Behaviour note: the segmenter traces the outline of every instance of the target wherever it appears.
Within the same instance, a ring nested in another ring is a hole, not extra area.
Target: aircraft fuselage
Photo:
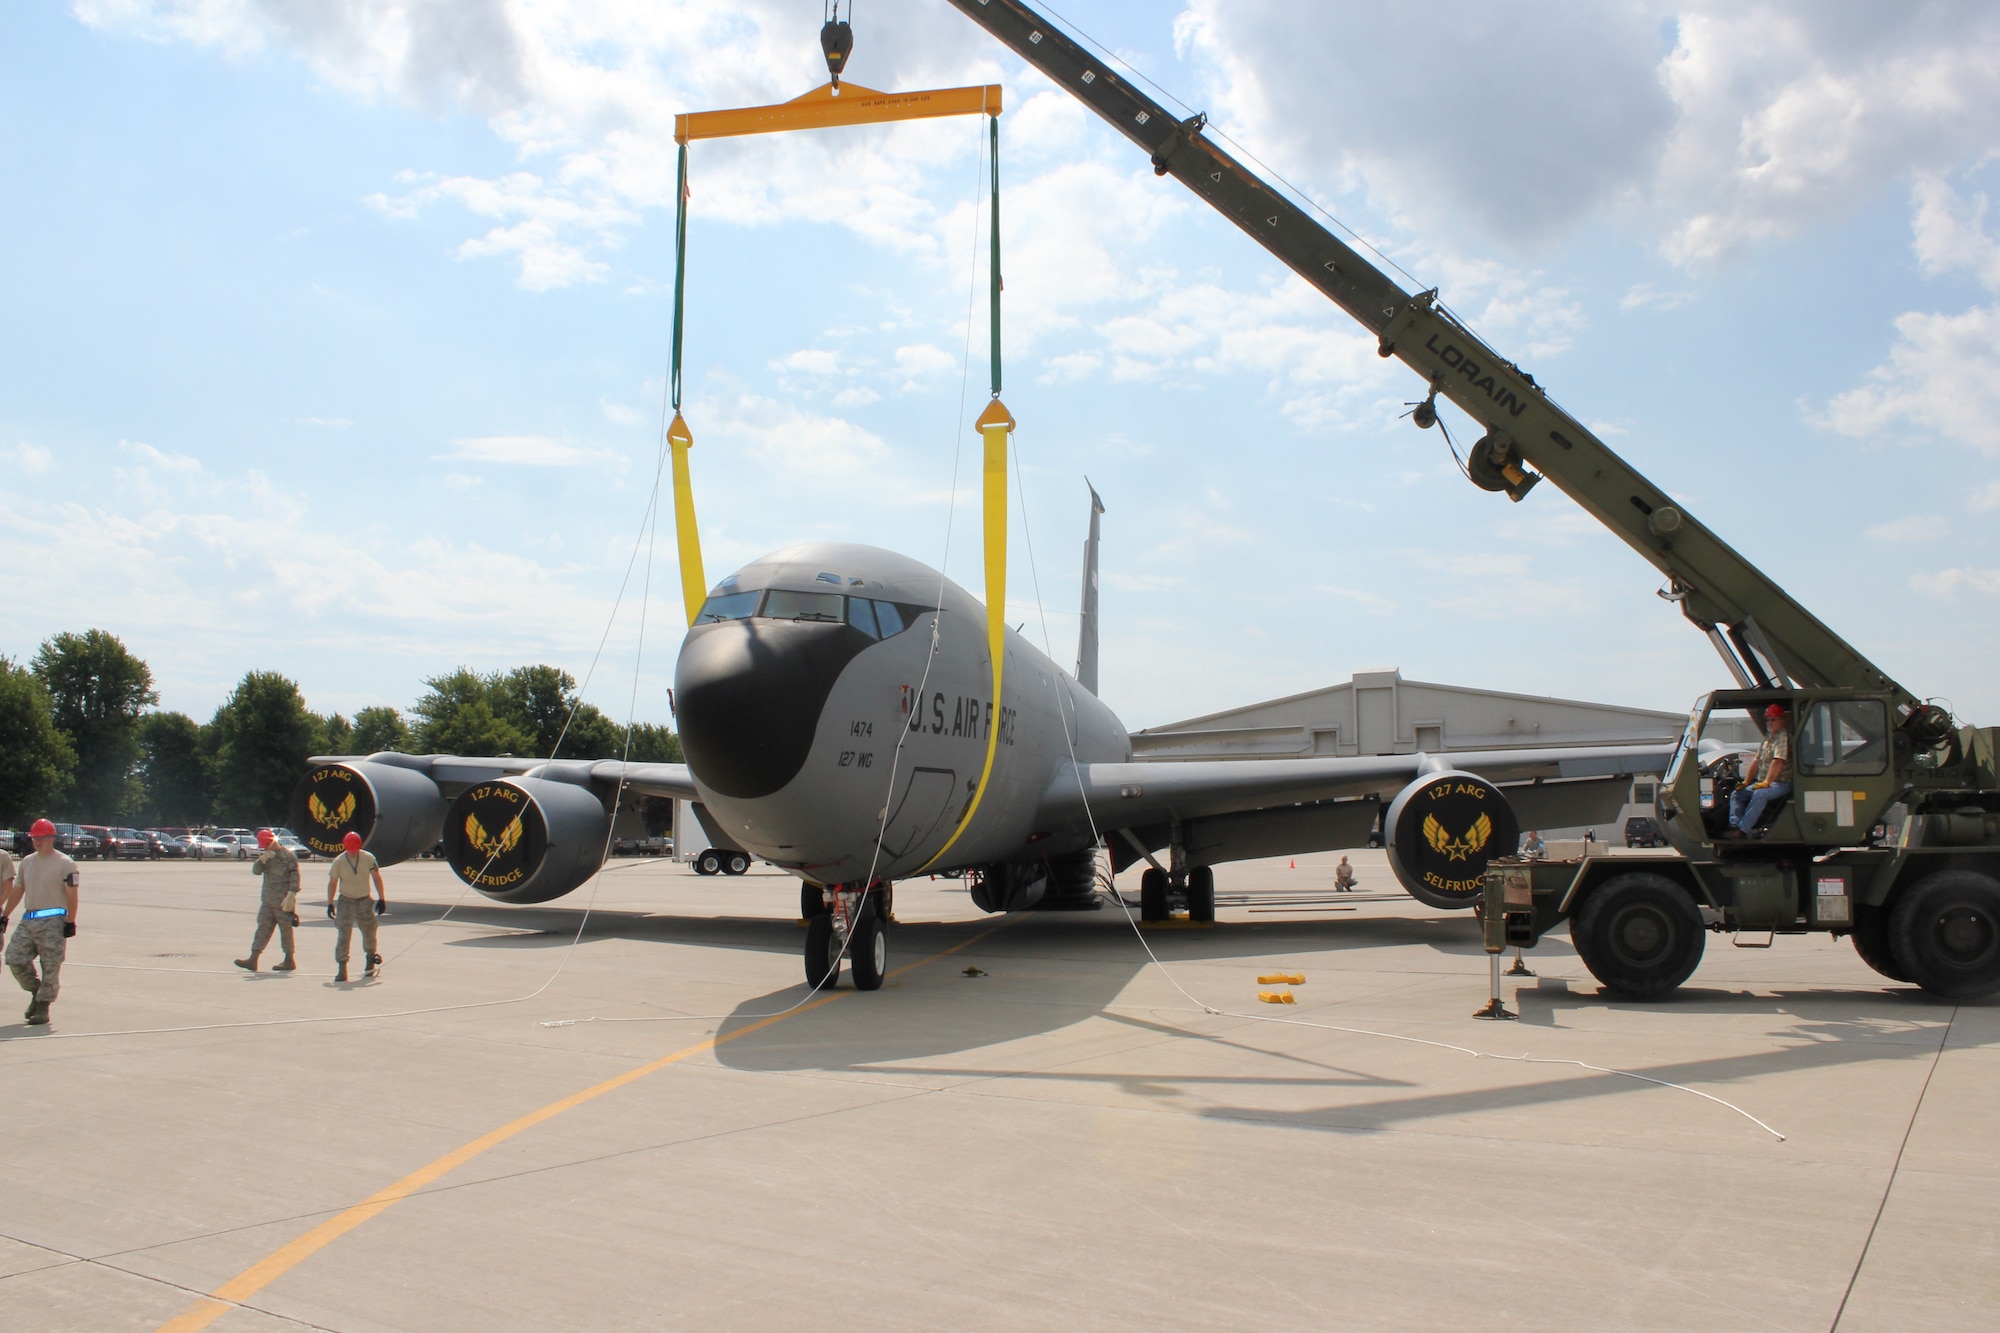
[[[1020,635],[1007,631],[1000,698],[994,699],[985,608],[966,591],[918,561],[870,546],[827,543],[790,547],[752,563],[719,583],[682,647],[676,670],[676,711],[687,764],[709,815],[750,853],[817,883],[849,884],[1057,855],[1091,846],[1088,822],[1038,828],[1043,794],[1077,763],[1126,762],[1132,755],[1127,731],[1112,711]],[[976,808],[960,830],[985,766],[989,735],[995,738],[992,772]]]

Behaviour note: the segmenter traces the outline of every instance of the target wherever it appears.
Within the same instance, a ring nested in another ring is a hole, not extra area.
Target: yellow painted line
[[[830,991],[811,1001],[656,1059],[528,1113],[451,1151],[304,1233],[229,1280],[196,1305],[160,1327],[157,1333],[197,1333],[334,1241],[490,1149],[565,1112],[689,1058],[851,995],[854,991]],[[895,978],[964,950],[1007,924],[1003,921],[956,945],[887,973]]]

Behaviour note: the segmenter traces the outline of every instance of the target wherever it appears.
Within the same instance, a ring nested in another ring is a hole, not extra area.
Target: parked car
[[[102,858],[109,858],[112,854],[109,844],[111,831],[109,827],[100,825],[76,825],[81,832],[89,835],[98,841],[98,855]]]
[[[312,849],[289,828],[271,825],[270,830],[276,841],[286,846],[300,860],[308,860],[314,856]]]
[[[241,831],[230,831],[217,834],[211,841],[220,848],[225,849],[221,854],[240,860],[248,859],[255,856],[260,850],[254,834],[247,834]]]
[[[1625,844],[1628,848],[1651,847],[1667,847],[1668,842],[1658,824],[1652,817],[1635,816],[1627,819],[1624,830]]]
[[[80,826],[67,823],[56,823],[55,849],[77,859],[97,859],[101,854],[101,844],[95,836]]]
[[[152,844],[138,830],[130,828],[107,828],[99,836],[102,844],[103,854],[106,859],[147,859],[154,856]]]
[[[174,859],[185,858],[188,854],[187,846],[166,831],[156,829],[138,830],[140,836],[147,840],[153,859]]]
[[[192,859],[202,860],[222,858],[233,854],[233,847],[204,834],[190,833],[174,840],[186,848],[185,854]]]

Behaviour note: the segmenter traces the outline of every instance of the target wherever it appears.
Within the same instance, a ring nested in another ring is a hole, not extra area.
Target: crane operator
[[[1766,735],[1757,754],[1745,771],[1743,783],[1730,795],[1729,837],[1744,838],[1757,829],[1770,803],[1791,794],[1790,769],[1791,750],[1787,712],[1782,705],[1773,703],[1764,711]]]

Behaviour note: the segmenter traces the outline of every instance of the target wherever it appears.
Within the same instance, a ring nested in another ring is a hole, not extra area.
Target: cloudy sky
[[[670,540],[648,568],[641,536],[659,436],[672,293],[673,114],[785,99],[824,81],[811,0],[72,0],[21,0],[0,12],[0,652],[20,659],[55,630],[105,627],[153,663],[165,705],[205,716],[249,667],[286,671],[321,710],[409,703],[436,671],[549,660],[584,675],[603,640],[592,700],[663,721],[679,616]],[[1337,0],[1064,0],[1063,14],[1382,248],[1696,514],[1905,684],[1987,724],[2000,715],[2000,214],[2000,10],[1989,3],[1542,3],[1393,6]],[[1397,420],[1418,386],[1331,307],[940,0],[865,0],[849,77],[880,89],[1001,81],[1007,393],[1022,464],[1010,615],[1071,661],[1088,475],[1107,501],[1104,695],[1135,728],[1399,666],[1408,677],[1677,709],[1723,677],[1705,641],[1654,595],[1657,575],[1549,486],[1516,508],[1463,482],[1438,435]],[[686,401],[709,576],[801,538],[874,542],[979,581],[969,423],[984,401],[978,124],[962,120],[694,146]]]

